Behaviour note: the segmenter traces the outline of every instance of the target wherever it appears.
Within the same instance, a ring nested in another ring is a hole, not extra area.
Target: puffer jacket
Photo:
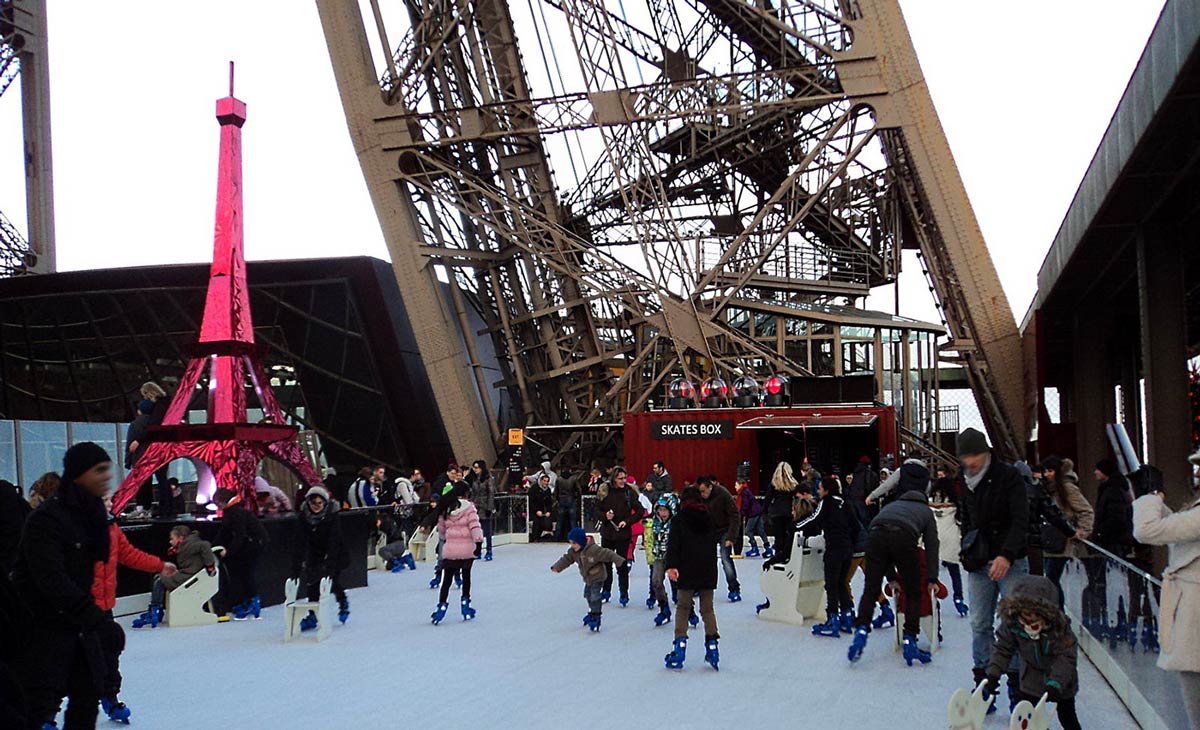
[[[556,572],[560,572],[572,564],[577,566],[585,584],[592,584],[602,582],[606,579],[607,572],[604,564],[611,563],[619,567],[625,563],[625,559],[614,551],[599,546],[589,536],[587,545],[578,551],[573,548],[568,548],[567,552],[555,562],[551,569]]]
[[[459,499],[459,505],[446,516],[438,519],[437,528],[442,544],[442,559],[462,560],[474,558],[476,543],[482,542],[484,538],[477,509],[469,500]]]
[[[651,532],[652,538],[652,560],[665,560],[667,553],[671,524],[678,510],[679,502],[677,495],[669,493],[659,498],[655,506]],[[661,519],[656,509],[660,506],[664,506],[668,509],[670,514],[666,520]]]
[[[97,606],[103,611],[111,611],[115,605],[116,597],[118,564],[134,570],[150,573],[158,573],[163,570],[164,561],[133,546],[115,522],[110,522],[109,528],[110,538],[110,549],[108,561],[96,562],[91,592]]]
[[[743,519],[749,519],[761,515],[764,511],[764,507],[747,486],[738,494],[739,504],[739,510],[740,514]]]
[[[1200,672],[1200,499],[1176,514],[1163,503],[1161,495],[1147,494],[1133,503],[1133,535],[1140,542],[1149,545],[1169,545],[1167,566],[1164,570],[1160,609],[1160,634],[1161,650],[1158,660],[1159,668],[1174,671]]]
[[[1023,576],[1015,581],[1008,597],[1001,602],[999,609],[1001,620],[990,662],[986,670],[987,676],[995,681],[1008,671],[1012,657],[1016,654],[1021,658],[1020,688],[1023,694],[1039,697],[1050,687],[1056,687],[1064,699],[1074,698],[1078,692],[1077,656],[1078,648],[1076,639],[1063,612],[1058,607],[1058,590],[1050,580],[1042,576]],[[1019,620],[1020,611],[1035,613],[1045,618],[1047,626],[1042,627],[1036,640],[1026,633]]]
[[[495,483],[493,474],[489,473],[484,477],[476,478],[471,485],[471,500],[485,517],[489,517],[495,512]]]
[[[690,590],[715,590],[717,583],[717,561],[715,557],[717,534],[711,517],[704,502],[682,502],[676,517],[672,518],[664,564],[667,569],[679,570],[678,588]]]

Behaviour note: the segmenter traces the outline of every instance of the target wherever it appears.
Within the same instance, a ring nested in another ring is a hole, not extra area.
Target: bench
[[[818,536],[806,539],[798,532],[794,537],[796,542],[788,562],[773,565],[760,575],[760,587],[769,604],[757,614],[767,620],[800,625],[810,620],[824,621],[824,573],[823,558],[825,550],[824,538]]]
[[[301,634],[300,623],[311,610],[317,617],[316,641],[322,641],[330,635],[337,613],[337,608],[332,593],[332,578],[325,577],[320,580],[319,600],[315,601],[298,600],[299,580],[290,577],[285,584],[285,593],[284,612],[285,626],[284,641],[289,642]]]
[[[427,533],[418,529],[409,540],[408,548],[414,559],[421,562],[426,562],[431,559],[436,561],[437,551],[437,547],[439,540],[438,531],[434,529]]]

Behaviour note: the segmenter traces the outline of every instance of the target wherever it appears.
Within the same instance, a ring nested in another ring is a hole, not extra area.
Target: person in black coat
[[[1134,543],[1132,531],[1132,491],[1128,481],[1121,473],[1115,461],[1106,457],[1096,463],[1094,474],[1099,483],[1092,540],[1096,545],[1119,558],[1128,558]],[[1083,624],[1087,627],[1107,628],[1109,622],[1107,596],[1107,556],[1099,554],[1083,560],[1088,580],[1082,594]]]
[[[732,603],[741,601],[740,586],[731,553],[734,546],[741,543],[740,516],[737,503],[725,487],[717,483],[715,476],[708,475],[697,478],[697,487],[708,508],[720,554],[720,558],[728,589],[728,598]]]
[[[1043,546],[1043,534],[1048,528],[1063,535],[1064,544],[1067,537],[1075,536],[1075,528],[1069,523],[1055,504],[1049,494],[1034,477],[1033,470],[1025,461],[1019,461],[1012,464],[1025,481],[1029,506],[1027,527],[1028,555],[1031,575],[1044,575]]]
[[[719,636],[714,607],[714,594],[717,584],[717,569],[714,553],[717,537],[714,523],[699,489],[690,486],[682,491],[678,514],[672,519],[665,558],[666,576],[677,585],[678,603],[675,616],[674,651],[666,656],[668,668],[681,668],[686,648],[688,626],[695,599],[699,599],[699,608],[705,631],[706,660],[716,667],[716,655]]]
[[[632,523],[643,518],[643,511],[637,498],[627,486],[627,472],[621,467],[614,469],[612,482],[606,495],[599,499],[596,507],[603,547],[610,549],[626,560],[617,570],[621,606],[628,604],[629,576],[632,561],[631,540]],[[605,563],[607,574],[601,596],[606,603],[611,597],[613,574],[612,563]]]
[[[13,567],[17,559],[19,543],[25,520],[32,509],[22,496],[19,488],[5,480],[0,480],[0,572],[6,575]]]
[[[103,448],[89,441],[73,445],[64,455],[64,472],[60,489],[27,518],[12,579],[18,595],[33,616],[25,649],[14,663],[15,673],[23,685],[29,708],[27,727],[37,729],[54,720],[64,696],[69,699],[64,721],[66,729],[95,727],[105,665],[101,637],[107,617],[92,597],[95,564],[109,559],[110,541],[107,515],[102,498],[108,491],[111,478],[111,459]]]
[[[21,659],[26,648],[32,625],[32,617],[18,596],[10,581],[6,570],[0,570],[0,718],[5,718],[13,728],[25,728],[29,725],[28,705],[25,695],[14,669]]]
[[[540,541],[544,533],[553,531],[554,496],[550,488],[550,477],[546,474],[541,474],[536,484],[531,486],[528,495],[530,530],[530,542]]]
[[[349,615],[349,602],[345,591],[340,582],[340,572],[350,564],[349,554],[345,546],[338,513],[338,505],[330,500],[328,492],[322,486],[316,485],[308,490],[300,510],[300,536],[293,557],[292,576],[300,580],[302,588],[306,588],[308,600],[317,601],[320,595],[320,582],[323,577],[331,577],[332,588],[339,604],[339,619],[344,623]],[[317,627],[314,620],[310,628]]]
[[[818,489],[819,502],[814,512],[796,524],[796,529],[806,535],[823,534],[825,541],[824,566],[824,579],[827,607],[827,621],[822,625],[813,626],[813,635],[838,636],[840,632],[849,633],[853,630],[854,612],[853,600],[846,577],[849,573],[856,543],[863,528],[851,506],[844,501],[840,494],[840,486],[833,478],[825,477]]]
[[[766,492],[765,503],[769,534],[774,538],[774,545],[763,551],[763,557],[778,563],[785,563],[789,561],[792,547],[793,526],[795,521],[793,517],[793,506],[799,485],[788,462],[782,461],[777,465]]]
[[[240,496],[227,489],[221,489],[216,492],[215,500],[221,511],[221,525],[214,543],[224,549],[222,556],[229,578],[230,600],[234,602],[232,610],[235,620],[243,620],[252,616],[257,619],[262,608],[257,588],[256,572],[259,558],[263,549],[269,541],[269,536],[258,517],[243,505]]]

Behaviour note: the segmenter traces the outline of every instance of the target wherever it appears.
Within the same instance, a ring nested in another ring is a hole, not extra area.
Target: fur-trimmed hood
[[[1015,581],[1006,598],[1001,601],[998,610],[1003,621],[1019,626],[1020,613],[1025,612],[1035,614],[1042,617],[1046,633],[1058,634],[1067,629],[1067,618],[1058,605],[1058,590],[1051,581],[1043,576],[1024,576]]]

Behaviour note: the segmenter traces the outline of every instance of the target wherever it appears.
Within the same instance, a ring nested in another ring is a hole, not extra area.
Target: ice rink
[[[427,588],[433,567],[420,563],[418,573],[370,573],[370,587],[349,592],[353,616],[321,644],[306,636],[285,646],[281,606],[264,610],[260,620],[196,628],[130,630],[123,660],[124,698],[133,711],[133,727],[178,730],[217,728],[283,729],[424,727],[438,729],[609,727],[671,727],[772,729],[877,727],[889,730],[932,730],[945,727],[948,695],[970,682],[969,620],[944,614],[944,642],[931,665],[908,668],[894,650],[891,629],[873,633],[862,662],[852,666],[845,660],[849,638],[813,638],[807,629],[757,619],[759,559],[737,560],[745,600],[735,605],[725,601],[723,579],[716,606],[721,636],[721,671],[715,672],[703,662],[703,627],[692,630],[687,663],[682,673],[663,669],[663,659],[672,641],[671,627],[656,628],[645,605],[648,571],[641,552],[633,569],[630,607],[606,604],[601,633],[589,633],[580,623],[586,611],[581,578],[574,568],[556,576],[547,568],[564,550],[564,545],[500,546],[493,562],[475,562],[472,598],[479,617],[465,624],[458,611],[458,591],[451,591],[451,612],[440,627],[429,623],[437,592]],[[1090,730],[1136,728],[1135,723],[1095,668],[1081,656],[1080,720]],[[1006,707],[988,719],[988,728],[1008,728]]]

